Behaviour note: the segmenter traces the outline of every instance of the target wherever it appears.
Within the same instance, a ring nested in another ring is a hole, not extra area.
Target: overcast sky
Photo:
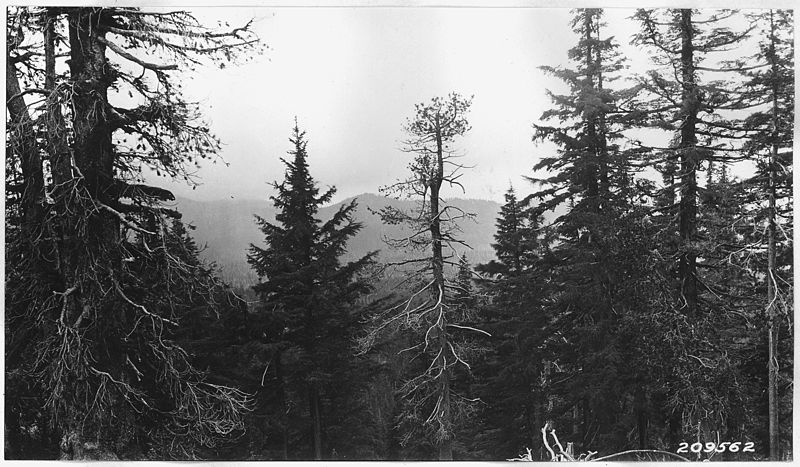
[[[364,192],[377,192],[378,188],[406,175],[410,155],[400,152],[403,123],[412,115],[414,104],[454,91],[475,96],[469,119],[473,129],[456,144],[466,154],[462,162],[475,166],[462,177],[467,193],[451,190],[443,195],[500,200],[511,182],[521,194],[532,190],[521,176],[528,175],[539,157],[554,153],[552,145],[532,143],[532,125],[550,105],[545,90],[564,91],[564,84],[537,69],[542,65],[568,65],[566,51],[577,41],[569,26],[569,9],[507,8],[203,8],[194,10],[199,19],[212,23],[219,19],[236,23],[255,17],[255,30],[270,49],[252,63],[221,69],[203,69],[184,78],[188,98],[200,101],[213,128],[224,144],[222,156],[230,166],[208,165],[197,173],[203,184],[193,191],[187,186],[159,181],[179,195],[201,200],[230,198],[264,199],[273,193],[268,183],[282,179],[284,168],[279,159],[290,149],[289,137],[295,116],[307,134],[310,170],[321,186],[335,185],[339,190],[335,201]],[[628,17],[634,13],[632,9],[606,9],[606,35],[615,35],[637,70],[649,67],[645,53],[627,44],[636,27]]]

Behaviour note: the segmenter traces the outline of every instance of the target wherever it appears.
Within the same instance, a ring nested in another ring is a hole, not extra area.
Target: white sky
[[[249,64],[218,69],[205,68],[184,78],[188,98],[201,102],[214,132],[224,141],[222,156],[229,165],[209,165],[196,172],[203,184],[193,191],[187,185],[158,181],[180,196],[206,200],[234,197],[264,199],[273,193],[269,183],[283,178],[283,166],[279,160],[291,148],[288,140],[295,115],[307,133],[311,173],[321,186],[334,185],[339,189],[335,201],[379,188],[405,176],[409,155],[399,151],[403,137],[402,126],[413,113],[414,104],[454,91],[475,96],[469,119],[473,130],[456,144],[465,153],[464,164],[475,165],[462,178],[467,194],[454,189],[444,195],[500,200],[511,182],[520,194],[531,192],[530,184],[523,180],[540,156],[554,153],[552,145],[531,143],[532,125],[550,105],[545,90],[564,91],[564,85],[537,69],[542,65],[568,65],[566,53],[577,41],[569,26],[571,15],[568,8],[266,8],[241,7],[193,9],[201,21],[211,24],[219,20],[241,23],[255,16],[255,29],[269,50]],[[627,44],[637,25],[628,19],[633,9],[606,9],[606,35],[615,35],[636,71],[650,67],[646,54]]]

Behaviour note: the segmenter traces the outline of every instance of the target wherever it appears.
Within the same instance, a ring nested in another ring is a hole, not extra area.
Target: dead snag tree
[[[223,65],[240,52],[253,52],[258,42],[248,26],[227,30],[205,27],[186,11],[146,11],[135,8],[101,8],[21,7],[9,9],[7,28],[7,165],[12,171],[6,193],[7,207],[6,343],[7,403],[20,434],[45,429],[65,458],[153,456],[191,456],[196,445],[212,446],[217,439],[241,428],[241,415],[248,405],[248,396],[235,388],[210,383],[175,339],[190,295],[212,304],[214,287],[209,278],[173,250],[168,218],[180,216],[160,203],[174,198],[169,191],[145,184],[141,170],[146,167],[170,177],[190,179],[191,168],[201,160],[215,157],[220,144],[200,117],[197,106],[183,99],[174,71],[206,63]]]
[[[404,151],[415,155],[409,166],[410,177],[382,189],[385,193],[416,199],[419,206],[410,213],[390,206],[379,212],[384,223],[407,225],[412,233],[406,238],[388,240],[390,246],[428,252],[424,256],[412,257],[402,263],[419,265],[413,280],[420,280],[421,286],[398,305],[372,317],[366,334],[360,342],[362,351],[367,352],[381,336],[408,331],[417,339],[416,344],[406,349],[424,362],[424,370],[410,378],[400,390],[408,406],[405,418],[426,429],[426,433],[438,451],[439,460],[451,460],[453,456],[454,425],[469,405],[469,400],[453,391],[451,384],[454,369],[458,366],[469,369],[466,359],[472,348],[463,333],[479,330],[453,319],[459,307],[453,300],[458,288],[445,274],[445,266],[456,267],[455,246],[464,243],[457,239],[458,222],[472,217],[469,213],[447,204],[440,194],[444,185],[463,188],[459,181],[464,165],[459,163],[452,147],[457,137],[463,136],[470,128],[466,118],[472,99],[451,92],[446,98],[436,97],[429,102],[416,105],[414,118],[409,120],[405,128],[409,138],[405,143]]]

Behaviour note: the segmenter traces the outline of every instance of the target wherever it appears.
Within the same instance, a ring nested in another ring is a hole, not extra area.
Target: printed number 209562
[[[690,445],[686,442],[681,442],[677,451],[677,453],[689,453],[687,452],[698,453],[702,452],[706,453],[717,452],[717,453],[728,452],[734,453],[739,452],[755,452],[754,446],[754,442],[724,442],[717,444],[713,442],[702,443],[697,442]]]

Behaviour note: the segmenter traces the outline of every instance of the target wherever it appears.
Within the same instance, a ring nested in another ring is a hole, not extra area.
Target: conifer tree
[[[491,245],[500,263],[493,260],[486,264],[477,266],[478,271],[490,274],[519,275],[529,263],[535,247],[533,237],[538,224],[537,219],[531,219],[530,211],[525,209],[524,203],[518,201],[512,186],[504,195],[505,203],[502,207],[496,222],[497,231],[494,237],[496,243]]]
[[[544,449],[541,445],[541,429],[545,423],[545,395],[541,384],[548,358],[542,350],[548,316],[544,311],[546,270],[539,267],[548,253],[548,240],[538,228],[541,220],[537,208],[526,208],[517,198],[512,188],[505,195],[506,203],[502,206],[496,222],[497,230],[493,246],[496,256],[501,260],[478,265],[475,270],[490,277],[478,279],[479,294],[487,297],[480,305],[479,318],[482,327],[493,335],[486,357],[476,364],[474,390],[483,402],[472,441],[477,451],[490,458],[500,458],[507,453],[521,452],[526,448],[532,448],[535,459],[544,459]]]
[[[616,52],[617,47],[612,38],[602,38],[602,9],[577,9],[571,23],[574,31],[579,37],[578,44],[568,52],[575,65],[574,70],[542,66],[544,71],[557,77],[569,85],[570,93],[566,95],[549,94],[555,107],[542,113],[542,121],[556,120],[558,125],[535,124],[534,140],[551,140],[560,146],[560,154],[555,157],[543,157],[533,170],[545,169],[553,175],[543,179],[531,178],[532,182],[544,185],[544,189],[534,194],[535,198],[542,200],[541,210],[551,210],[568,201],[575,204],[571,211],[585,213],[580,216],[583,228],[590,224],[592,217],[609,209],[612,192],[621,189],[627,178],[625,159],[614,143],[632,116],[620,110],[633,97],[628,90],[613,91],[607,85],[619,78],[619,72],[625,65]],[[563,234],[574,237],[581,225],[570,225],[565,217]]]
[[[462,254],[459,261],[454,285],[455,291],[453,300],[468,312],[469,308],[474,308],[476,302],[473,287],[472,269],[466,254]]]
[[[669,404],[660,411],[669,410],[674,414],[669,422],[669,437],[673,446],[689,433],[707,438],[726,421],[727,436],[746,436],[739,429],[751,420],[743,386],[723,382],[745,378],[736,347],[731,344],[734,335],[741,334],[750,324],[749,313],[735,314],[728,310],[750,306],[740,297],[748,278],[730,259],[739,255],[730,246],[738,243],[729,226],[737,224],[714,198],[731,200],[740,195],[716,182],[702,188],[698,177],[703,167],[718,167],[728,183],[726,164],[748,158],[740,143],[746,137],[730,112],[749,110],[753,104],[735,76],[742,64],[714,62],[715,53],[742,44],[752,29],[732,30],[741,14],[732,10],[703,11],[687,9],[669,10],[638,10],[635,16],[642,28],[635,41],[653,51],[653,60],[657,66],[642,81],[644,100],[638,105],[647,112],[645,125],[666,130],[673,139],[669,147],[652,149],[650,157],[669,169],[662,192],[668,192],[652,219],[661,226],[659,254],[668,270],[676,278],[673,294],[654,306],[653,314],[674,315],[676,327],[685,328],[674,341],[663,345],[675,349],[676,355],[671,361],[670,392],[661,396]],[[691,336],[704,336],[702,340]]]
[[[203,121],[196,106],[184,100],[172,71],[197,65],[202,57],[217,63],[235,61],[239,52],[252,52],[258,41],[247,25],[229,30],[206,28],[186,11],[155,12],[134,8],[80,7],[20,7],[9,10],[7,29],[7,158],[14,174],[6,193],[14,211],[7,224],[7,273],[5,286],[7,395],[13,406],[20,397],[36,397],[15,431],[48,424],[63,458],[183,457],[199,444],[208,446],[239,428],[248,398],[235,387],[211,384],[174,339],[184,317],[187,290],[201,295],[208,283],[204,275],[194,276],[195,266],[172,254],[168,220],[178,214],[162,205],[175,197],[168,191],[145,183],[141,172],[145,166],[171,178],[185,178],[197,160],[215,158],[220,144]],[[157,59],[143,59],[157,49]],[[153,272],[140,274],[146,264]],[[29,416],[42,417],[31,423]]]
[[[680,284],[679,293],[686,315],[698,314],[698,296],[700,288],[697,270],[698,202],[698,172],[705,161],[730,161],[736,158],[735,154],[726,155],[728,151],[715,140],[726,127],[726,122],[719,120],[719,111],[739,107],[735,92],[714,81],[703,83],[702,72],[728,72],[727,68],[717,69],[702,66],[701,62],[710,54],[741,42],[749,31],[736,32],[725,26],[724,21],[735,15],[734,11],[713,12],[701,17],[700,13],[690,9],[656,10],[637,10],[636,16],[643,30],[635,37],[637,43],[648,46],[655,52],[654,61],[666,71],[652,70],[642,84],[655,98],[646,105],[650,125],[674,132],[675,140],[674,149],[666,151],[667,164],[671,167],[669,172],[680,174],[674,183],[666,186],[665,190],[677,190],[679,197],[677,204],[665,209],[666,213],[678,212],[679,257],[677,269]],[[704,118],[700,113],[710,114]]]
[[[560,378],[568,383],[537,388],[550,406],[547,414],[578,449],[589,449],[589,443],[608,437],[622,419],[620,410],[633,387],[621,391],[607,375],[623,375],[626,371],[619,362],[619,335],[624,296],[619,293],[623,279],[629,275],[629,266],[619,255],[619,220],[632,214],[630,199],[629,153],[620,149],[616,141],[637,115],[623,110],[634,94],[631,90],[613,90],[607,86],[618,77],[624,65],[616,53],[616,45],[611,38],[602,38],[602,9],[578,9],[571,23],[579,43],[568,52],[575,68],[567,69],[543,68],[567,83],[571,90],[569,95],[550,95],[555,107],[542,115],[542,120],[556,120],[558,125],[535,124],[534,140],[550,140],[559,146],[558,156],[543,158],[534,169],[548,169],[549,177],[531,180],[544,186],[527,200],[541,200],[537,208],[543,210],[568,209],[549,229],[558,234],[560,242],[553,247],[553,254],[539,263],[536,269],[551,279],[543,292],[548,296],[546,310],[538,312],[551,318],[539,321],[547,324],[537,334],[555,368],[560,368]]]
[[[416,275],[422,283],[419,289],[398,305],[373,317],[361,342],[362,352],[368,352],[380,339],[406,331],[417,343],[404,350],[413,351],[414,358],[421,357],[427,368],[411,377],[400,390],[407,403],[403,417],[413,429],[423,429],[427,438],[437,451],[439,460],[452,460],[456,425],[469,411],[470,401],[451,387],[455,367],[470,367],[464,358],[471,353],[465,332],[480,331],[455,320],[454,285],[445,275],[445,265],[457,266],[451,259],[456,244],[461,244],[456,235],[459,221],[471,218],[470,214],[444,202],[441,192],[445,184],[463,188],[458,180],[463,166],[455,160],[452,144],[470,129],[466,116],[473,100],[452,92],[445,98],[436,97],[429,103],[417,104],[414,118],[409,120],[405,129],[409,136],[405,150],[415,156],[409,167],[412,176],[384,189],[395,195],[416,198],[419,208],[410,213],[389,206],[380,212],[383,223],[408,225],[412,232],[407,238],[389,240],[390,246],[429,250],[429,254],[421,258],[411,258],[403,263],[421,264]]]
[[[757,226],[766,223],[766,236],[760,227],[742,233],[749,250],[765,245],[767,254],[748,255],[745,263],[748,268],[765,272],[767,334],[769,458],[773,460],[781,460],[781,447],[780,400],[786,397],[778,386],[788,386],[791,374],[779,375],[779,367],[790,368],[791,353],[780,349],[780,329],[790,328],[793,314],[791,295],[793,285],[792,236],[793,219],[792,176],[794,97],[794,78],[793,15],[791,10],[768,10],[750,16],[758,31],[759,48],[755,56],[734,64],[746,80],[742,100],[754,106],[754,110],[747,118],[733,126],[740,135],[747,138],[743,146],[744,151],[757,162],[757,174],[743,182],[744,189],[755,195],[755,200],[741,204],[751,208],[744,214],[752,220],[751,225]],[[762,265],[752,263],[754,256]]]
[[[265,247],[251,245],[248,261],[261,279],[253,288],[280,331],[279,353],[275,358],[277,364],[288,372],[279,383],[288,391],[304,393],[307,403],[311,436],[311,456],[318,460],[330,455],[324,445],[325,397],[329,395],[338,375],[347,364],[348,331],[355,322],[356,314],[352,310],[353,301],[361,294],[369,291],[369,285],[360,275],[373,258],[374,252],[348,264],[341,264],[339,259],[345,252],[347,243],[362,226],[351,218],[357,205],[355,200],[342,206],[329,221],[323,222],[316,218],[320,206],[329,203],[336,191],[333,186],[322,194],[309,172],[305,135],[296,123],[290,141],[293,146],[290,160],[282,160],[286,166],[285,181],[273,184],[277,194],[271,198],[278,211],[275,224],[256,215],[259,226],[265,237]]]

